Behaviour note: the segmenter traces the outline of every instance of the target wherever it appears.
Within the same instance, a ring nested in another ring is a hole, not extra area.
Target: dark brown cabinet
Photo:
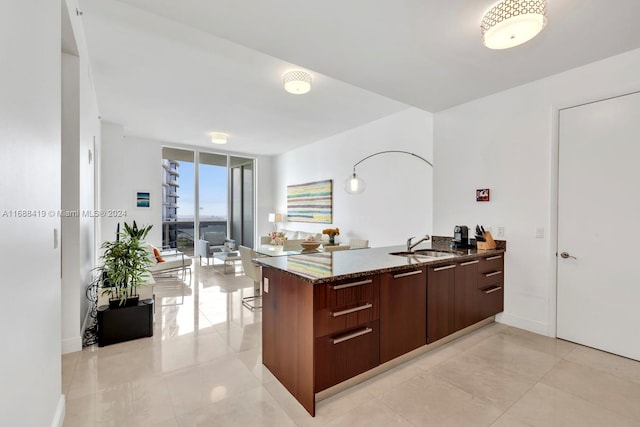
[[[455,270],[455,299],[454,310],[455,316],[454,329],[456,331],[463,329],[476,323],[482,319],[478,303],[478,269],[480,261],[478,259],[459,263]]]
[[[316,360],[315,364],[316,374],[315,388],[318,392],[380,365],[380,333],[379,324],[377,320],[349,330],[327,336],[316,338],[315,343]]]
[[[477,293],[479,314],[480,318],[484,319],[503,311],[504,307],[504,257],[500,254],[480,259],[479,267],[478,294]]]
[[[379,315],[379,276],[375,275],[354,280],[340,281],[314,286],[315,326],[315,336],[318,337],[349,330],[378,319]]]
[[[378,320],[380,311],[379,296],[380,283],[379,274],[356,279],[345,280],[314,286],[314,300],[315,314],[314,318],[315,352],[315,391],[318,392],[368,370],[380,364],[380,329]]]
[[[313,375],[313,363],[314,359],[313,348],[314,341],[313,322],[313,287],[304,281],[277,269],[263,268],[262,329],[263,363],[312,415],[315,410],[315,397]]]
[[[315,397],[317,393],[427,344],[438,340],[487,318],[503,310],[504,263],[503,255],[494,253],[467,257],[465,261],[440,261],[435,265],[420,265],[396,267],[390,272],[373,272],[354,278],[318,283],[279,268],[263,266],[262,355],[264,364],[311,415],[315,415]]]
[[[431,343],[455,332],[455,311],[454,301],[455,295],[456,263],[433,267],[429,267],[428,271],[427,286],[427,343]]]
[[[382,274],[380,292],[380,358],[381,364],[426,344],[426,295],[427,287],[426,268],[422,267]]]
[[[500,254],[447,265],[430,267],[427,282],[427,343],[431,343],[503,311],[504,257]]]

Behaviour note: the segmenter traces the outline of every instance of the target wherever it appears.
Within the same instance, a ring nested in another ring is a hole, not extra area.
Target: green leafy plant
[[[144,240],[152,227],[152,225],[147,226],[143,226],[139,228],[134,220],[131,226],[125,222],[124,227],[125,230],[123,234],[128,237],[132,239]]]
[[[111,299],[120,299],[119,304],[123,306],[128,298],[137,296],[137,288],[146,283],[151,263],[148,250],[143,242],[153,225],[139,227],[134,220],[132,225],[124,223],[124,232],[118,233],[115,241],[104,242],[101,247],[104,251],[101,257],[102,266],[98,267],[102,283],[102,295],[109,295]]]

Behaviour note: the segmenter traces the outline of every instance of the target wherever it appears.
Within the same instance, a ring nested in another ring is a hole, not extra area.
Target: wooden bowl
[[[305,241],[300,243],[301,247],[302,245],[303,250],[313,250],[318,248],[321,244],[321,242],[313,241]]]

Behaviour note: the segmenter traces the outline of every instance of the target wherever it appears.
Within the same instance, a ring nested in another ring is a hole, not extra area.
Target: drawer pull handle
[[[461,266],[465,266],[479,263],[479,260],[475,260],[466,262],[460,264]]]
[[[355,338],[372,332],[373,330],[374,329],[368,327],[366,328],[356,332],[337,338],[332,339],[334,345]]]
[[[487,273],[486,272],[485,277],[490,277],[495,276],[503,273],[499,270],[491,273]]]
[[[367,309],[372,308],[372,304],[368,303],[367,304],[349,309],[344,310],[337,312],[330,313],[333,317],[337,317],[348,314],[356,312]]]
[[[423,270],[416,270],[414,271],[403,273],[393,275],[393,277],[394,279],[399,278],[410,276],[423,273]]]
[[[441,267],[434,268],[433,271],[440,271],[449,269],[454,268],[457,266],[454,264],[451,265],[449,265]]]
[[[338,290],[351,287],[359,286],[372,283],[372,280],[364,280],[362,281],[361,281],[332,286],[333,290]]]
[[[486,258],[484,259],[487,261],[495,260],[497,259],[501,259],[502,257],[502,255],[497,255],[499,256],[494,256]]]
[[[495,287],[488,289],[482,292],[486,293],[484,294],[488,294],[501,290],[502,288],[502,286],[498,286],[500,287]]]

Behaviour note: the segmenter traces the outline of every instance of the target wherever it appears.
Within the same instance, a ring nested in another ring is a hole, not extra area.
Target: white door
[[[637,251],[640,222],[640,93],[628,95],[562,110],[559,116],[559,192],[557,320],[557,337],[635,359],[640,361],[640,256]]]

